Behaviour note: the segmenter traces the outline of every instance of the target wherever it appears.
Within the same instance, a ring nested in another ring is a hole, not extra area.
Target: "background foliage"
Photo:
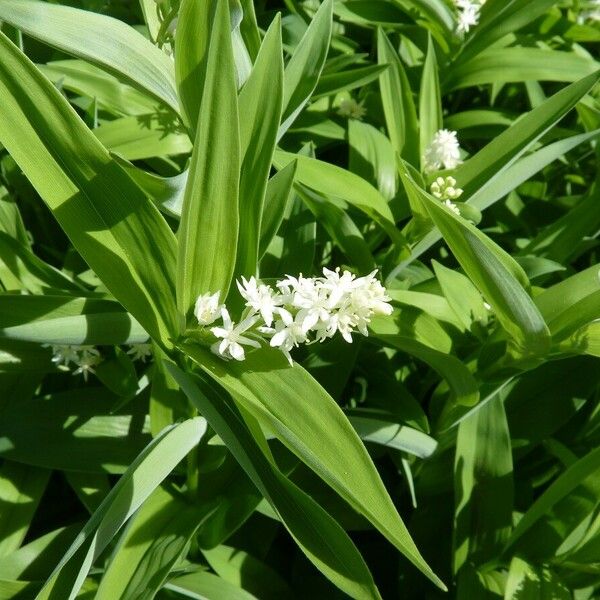
[[[479,23],[463,37],[456,32],[456,7],[444,0],[255,1],[153,0],[0,1],[0,598],[365,598],[592,599],[600,587],[600,374],[599,159],[598,22],[586,17],[594,2],[543,0],[486,0]],[[267,281],[289,274],[319,274],[323,266],[340,266],[362,275],[377,267],[396,308],[392,316],[372,319],[369,337],[346,344],[341,338],[295,350],[293,368],[276,352],[262,347],[240,363],[222,361],[207,350],[189,312],[198,294],[221,290],[239,313],[233,279],[258,273]],[[428,192],[437,174],[425,172],[421,159],[436,130],[457,130],[463,162],[450,173],[464,191],[454,212]],[[91,373],[52,361],[56,345],[90,346]],[[152,357],[138,358],[144,343],[152,343]]]

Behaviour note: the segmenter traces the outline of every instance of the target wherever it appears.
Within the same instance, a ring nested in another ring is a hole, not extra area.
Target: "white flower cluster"
[[[347,271],[340,272],[339,268],[334,271],[324,268],[322,277],[287,276],[273,287],[260,282],[253,277],[236,282],[246,307],[238,324],[233,322],[226,307],[219,303],[220,293],[202,295],[197,300],[194,312],[199,324],[203,326],[212,325],[219,317],[223,324],[209,328],[217,340],[210,348],[213,352],[225,359],[245,360],[244,345],[257,348],[268,338],[270,347],[279,348],[292,365],[290,351],[301,344],[322,342],[339,332],[347,342],[352,343],[352,334],[357,331],[363,335],[368,336],[367,327],[372,316],[379,314],[390,315],[392,309],[385,289],[376,278],[377,270],[364,277],[358,277]]]
[[[86,382],[90,373],[94,374],[96,366],[101,363],[103,359],[98,349],[91,345],[77,345],[51,344],[43,346],[51,348],[53,356],[51,360],[56,366],[63,366],[68,369],[72,363],[76,367],[73,371],[73,375],[77,375],[82,374]],[[145,362],[147,358],[152,356],[152,344],[131,344],[127,354],[130,355],[132,360],[141,360]]]
[[[454,169],[462,162],[460,158],[460,148],[457,136],[457,132],[444,129],[435,132],[432,140],[425,150],[423,157],[423,167],[426,172],[431,172],[443,169]]]
[[[347,118],[351,118],[359,120],[363,118],[367,112],[362,103],[359,103],[352,98],[341,100],[337,114]]]
[[[64,365],[67,369],[72,362],[77,368],[73,371],[73,375],[82,374],[86,382],[89,374],[90,373],[95,373],[95,368],[102,360],[100,353],[94,346],[88,345],[50,345],[53,355],[52,362],[58,366]]]
[[[457,18],[457,32],[461,34],[467,33],[470,29],[479,23],[481,7],[482,7],[486,0],[455,0],[455,5],[458,11]]]

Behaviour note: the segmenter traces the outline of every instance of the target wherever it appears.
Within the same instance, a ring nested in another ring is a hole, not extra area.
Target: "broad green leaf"
[[[507,543],[507,548],[514,548],[526,554],[552,556],[564,538],[585,516],[597,509],[600,493],[599,485],[600,459],[600,449],[595,448],[565,470],[533,503],[516,525]],[[553,519],[567,521],[559,528],[554,528],[557,534],[543,543],[541,532],[546,531]]]
[[[8,404],[0,416],[0,455],[20,463],[52,469],[71,470],[96,473],[101,472],[116,473],[123,472],[150,439],[145,420],[145,407],[143,401],[135,400],[116,413],[112,412],[119,398],[103,388],[89,387],[30,399],[18,398]]]
[[[144,115],[156,112],[158,107],[156,100],[128,85],[120,82],[118,78],[110,75],[101,69],[82,60],[74,59],[53,61],[37,67],[54,83],[62,88],[96,100],[100,108],[118,116],[139,115]],[[164,114],[176,120],[176,114]]]
[[[388,134],[396,153],[404,158],[415,167],[419,165],[420,160],[419,147],[419,139],[416,110],[410,85],[405,70],[397,53],[383,30],[379,29],[377,33],[377,46],[378,60],[380,64],[388,64],[389,68],[380,76],[379,80],[383,107]]]
[[[513,470],[510,434],[501,397],[497,397],[475,413],[461,422],[458,428],[455,459],[455,509],[453,569],[456,574],[468,561],[476,565],[482,564],[496,557],[501,551],[511,531],[513,504]]]
[[[580,327],[600,317],[599,305],[600,297],[600,268],[596,265],[584,270],[547,289],[537,296],[535,300],[549,327],[555,341],[560,341]]]
[[[257,274],[262,218],[266,187],[271,166],[282,109],[283,93],[283,66],[280,17],[277,17],[271,24],[262,44],[253,69],[239,96],[241,165],[240,188],[240,221],[243,225],[239,230],[235,275],[253,276]]]
[[[371,321],[370,329],[375,337],[385,345],[402,351],[423,361],[429,365],[445,379],[453,395],[453,401],[458,405],[471,406],[477,403],[479,397],[478,386],[473,376],[462,362],[450,354],[439,351],[424,343],[415,339],[414,333],[410,331],[403,331],[392,319],[377,317]]]
[[[209,292],[221,292],[221,301],[226,298],[234,270],[239,223],[238,195],[239,181],[240,149],[237,94],[231,40],[228,5],[219,2],[215,16],[208,52],[207,66],[197,131],[185,193],[180,227],[178,232],[179,248],[177,279],[177,303],[181,318],[186,317],[197,296]]]
[[[130,524],[119,540],[115,550],[101,580],[96,597],[97,600],[111,600],[118,598],[152,599],[167,577],[175,564],[180,558],[196,531],[215,509],[215,505],[199,505],[194,502],[186,501],[181,493],[159,486],[142,505],[132,519]]]
[[[349,413],[348,417],[350,422],[362,440],[368,442],[400,450],[421,458],[427,458],[434,453],[438,445],[437,441],[428,435],[416,429],[399,424],[390,419],[390,416],[383,413],[357,410]]]
[[[324,390],[299,366],[290,367],[280,352],[264,350],[250,354],[243,364],[224,363],[197,345],[186,344],[182,349],[211,377],[231,394],[235,401],[267,425],[282,442],[337,492],[358,512],[368,519],[418,568],[443,590],[444,586],[424,561],[396,510],[365,448],[338,406]]]
[[[4,561],[4,557],[19,549],[27,533],[30,524],[37,509],[49,479],[50,471],[20,464],[6,460],[0,468],[0,503],[3,507],[0,516],[0,556]]]
[[[328,53],[331,37],[333,0],[325,0],[321,5],[285,67],[284,80],[283,112],[278,135],[278,140],[282,137],[300,113],[309,100],[319,80]]]
[[[51,572],[56,563],[56,556],[60,555],[67,550],[81,527],[80,523],[54,530],[25,544],[18,550],[3,558],[0,564],[0,579],[42,580],[46,578]]]
[[[175,39],[175,74],[180,107],[183,118],[193,136],[197,129],[204,90],[206,83],[208,54],[211,37],[211,26],[214,22],[217,3],[212,0],[182,0],[179,10]]]
[[[574,82],[591,75],[597,71],[600,63],[590,58],[573,53],[533,48],[516,47],[512,48],[489,49],[449,71],[447,79],[443,81],[443,88],[447,91],[468,87],[493,83],[519,82],[532,80],[566,82]]]
[[[186,598],[191,598],[194,600],[257,600],[257,598],[241,588],[213,574],[206,571],[199,571],[194,573],[190,573],[170,580],[165,584],[164,588],[177,593]]]
[[[434,270],[443,292],[453,310],[464,326],[467,330],[472,331],[480,324],[488,323],[489,313],[485,307],[483,298],[477,289],[469,279],[469,278],[457,271],[448,268],[435,261],[432,261]]]
[[[373,270],[375,266],[375,262],[370,250],[359,229],[345,211],[304,186],[298,185],[297,190],[304,203],[308,206],[320,225],[326,229],[331,238],[348,258],[355,268],[360,272],[367,273]]]
[[[518,122],[488,144],[480,151],[456,170],[456,177],[458,184],[465,192],[466,197],[470,196],[478,189],[489,183],[497,176],[499,177],[504,168],[513,164],[534,143],[562,118],[584,95],[590,91],[600,78],[600,72],[596,72],[559,91],[540,106],[520,118]]]
[[[159,113],[120,118],[104,123],[93,132],[101,143],[111,152],[131,161],[160,156],[187,154],[191,151],[192,146],[187,135],[176,120],[166,118]]]
[[[34,66],[5,36],[0,35],[0,139],[49,207],[81,255],[115,296],[152,336],[167,346],[174,332],[175,310],[173,294],[175,263],[175,238],[164,220],[126,173],[116,164],[58,91],[38,72]]]
[[[431,142],[435,133],[443,128],[442,105],[437,60],[433,40],[429,36],[426,59],[424,63],[419,96],[419,122],[420,144],[420,156],[423,156],[426,148]]]
[[[296,180],[301,183],[324,195],[340,198],[364,212],[380,224],[393,239],[399,240],[401,235],[394,225],[394,217],[385,198],[373,187],[366,181],[360,177],[335,165],[309,157],[276,150],[274,159],[274,163],[279,170],[293,161],[297,161]]]
[[[469,222],[454,213],[440,202],[418,187],[407,172],[401,169],[401,177],[408,194],[424,206],[446,242],[466,273],[493,308],[502,326],[509,336],[509,345],[519,358],[542,356],[550,349],[550,333],[544,320],[525,288],[528,284],[525,274],[515,261],[492,241]]]
[[[374,583],[361,556],[343,529],[311,498],[284,476],[274,464],[270,462],[244,422],[242,417],[222,394],[216,394],[209,388],[206,393],[198,385],[197,381],[177,368],[172,363],[168,363],[168,368],[188,397],[199,409],[259,490],[269,502],[307,557],[333,582],[352,597],[361,598],[380,598]]]
[[[75,597],[94,561],[101,553],[122,526],[135,512],[177,465],[190,450],[196,446],[206,431],[206,421],[200,417],[185,421],[166,430],[149,444],[136,458],[95,512],[62,558],[36,598],[36,600],[49,599],[70,600]]]
[[[322,75],[314,92],[313,97],[318,98],[332,95],[364,86],[375,80],[389,67],[383,63],[379,65],[371,65]]]
[[[260,231],[259,257],[261,259],[279,229],[284,218],[284,215],[289,202],[296,170],[296,163],[292,162],[279,171],[268,181],[266,189]]]
[[[109,493],[111,488],[110,484],[109,475],[102,473],[87,473],[76,471],[67,471],[63,473],[68,483],[87,510],[91,515],[98,508],[105,496]]]
[[[209,550],[203,550],[203,554],[211,567],[220,577],[229,582],[247,590],[255,594],[259,597],[267,598],[288,597],[293,593],[286,581],[281,577],[277,571],[245,551],[226,545],[222,545]]]
[[[4,232],[0,231],[0,261],[13,276],[17,280],[21,283],[22,288],[33,294],[42,293],[50,288],[81,291],[81,287],[65,274],[38,258],[27,245],[22,244]]]
[[[179,108],[171,59],[134,29],[119,20],[89,11],[35,0],[1,0],[0,5],[0,19],[21,30],[28,35],[67,53],[74,55],[97,65],[157,99],[177,112]]]
[[[350,120],[348,124],[348,139],[350,147],[349,158],[349,169],[353,172],[370,182],[376,184],[378,189],[384,198],[390,200],[395,197],[397,190],[397,171],[394,150],[388,138],[373,126],[356,120]]]
[[[504,1],[489,5],[483,13],[479,24],[467,38],[454,64],[462,63],[481,52],[490,48],[492,44],[506,35],[516,32],[547,12],[550,8],[556,4],[556,0],[520,0],[504,2]],[[535,79],[540,79],[536,74]]]

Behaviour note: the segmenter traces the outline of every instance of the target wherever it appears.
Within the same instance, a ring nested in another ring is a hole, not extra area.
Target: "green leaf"
[[[221,292],[221,301],[226,298],[234,270],[239,223],[238,199],[240,152],[237,94],[230,30],[229,11],[226,3],[218,3],[208,51],[207,67],[197,131],[185,193],[180,227],[178,232],[179,248],[177,279],[177,302],[180,316],[186,316],[197,296],[209,292]]]
[[[260,232],[259,259],[263,256],[276,234],[283,221],[286,208],[290,200],[290,196],[296,171],[296,163],[291,161],[288,165],[279,171],[268,181],[265,195]]]
[[[149,204],[144,194],[112,159],[56,89],[39,73],[31,62],[2,34],[0,42],[0,139],[49,207],[79,252],[114,295],[152,336],[167,346],[174,331],[175,309],[173,296],[175,263],[175,239],[168,226],[155,208]]]
[[[282,137],[300,113],[310,98],[319,80],[327,55],[331,39],[333,0],[325,0],[320,7],[296,48],[285,69],[284,76],[284,88],[282,121],[279,129],[278,140]]]
[[[140,507],[120,539],[101,580],[96,597],[97,600],[112,600],[116,598],[152,599],[161,587],[174,565],[180,558],[193,536],[205,520],[209,518],[215,509],[214,505],[200,505],[186,501],[180,493],[159,486]]]
[[[600,448],[595,448],[569,467],[536,499],[516,525],[506,546],[527,553],[543,554],[552,556],[562,540],[571,531],[571,527],[577,524],[598,505],[599,493],[598,485],[600,469]],[[571,526],[566,528],[562,526],[556,530],[556,536],[542,544],[541,532],[546,531],[552,518],[567,519]],[[573,505],[569,502],[570,498],[574,501]]]
[[[19,464],[11,461],[5,461],[0,470],[0,503],[3,507],[0,516],[0,556],[4,561],[4,557],[19,549],[26,535],[33,517],[37,509],[49,479],[50,472],[46,470]]]
[[[94,561],[101,553],[121,527],[135,512],[192,448],[197,445],[206,430],[206,421],[200,417],[185,421],[166,430],[149,444],[133,462],[95,512],[62,558],[36,598],[36,600],[51,599],[70,600],[75,597]]]
[[[504,600],[569,600],[573,597],[569,589],[546,567],[536,567],[516,555],[511,561],[507,579]]]
[[[599,63],[590,58],[573,53],[532,48],[520,48],[511,48],[489,49],[451,70],[447,78],[444,82],[444,89],[448,91],[473,86],[495,83],[517,82],[533,80],[540,81],[574,82],[592,74],[598,70]]]
[[[516,123],[487,145],[480,151],[456,170],[456,178],[459,186],[463,189],[467,197],[472,195],[474,191],[487,185],[501,173],[503,168],[511,165],[534,143],[538,140],[568,112],[600,80],[600,70],[561,90],[551,97],[541,105],[525,115]]]
[[[177,368],[171,363],[167,363],[168,368],[188,397],[199,409],[259,490],[269,502],[307,557],[334,583],[352,597],[361,598],[380,598],[374,583],[362,558],[346,533],[315,501],[287,479],[267,457],[248,429],[241,416],[230,404],[227,398],[216,394],[209,388],[206,393],[198,386],[197,381]]]
[[[420,156],[423,156],[426,148],[431,142],[435,133],[443,128],[442,105],[437,62],[434,43],[431,37],[429,37],[426,58],[424,63],[419,96],[419,122],[420,144]]]
[[[262,218],[266,187],[271,166],[282,109],[283,95],[283,65],[281,35],[281,25],[279,15],[271,24],[262,44],[253,69],[239,96],[240,122],[241,169],[240,184],[240,220],[243,224],[239,232],[235,275],[253,276],[257,274]]]
[[[389,68],[381,75],[379,80],[383,107],[388,134],[396,153],[403,157],[414,166],[418,166],[420,161],[419,148],[419,137],[416,110],[409,82],[400,58],[383,30],[379,29],[377,35],[377,46],[378,60],[380,64],[388,64]]]
[[[41,260],[26,246],[0,230],[0,261],[22,285],[24,289],[33,294],[42,293],[50,288],[81,291],[81,287],[65,274]]]
[[[257,598],[246,591],[211,573],[204,571],[193,572],[170,580],[164,585],[165,589],[176,592],[185,597],[195,600],[257,600]]]
[[[179,108],[171,59],[134,29],[119,20],[89,11],[35,0],[1,0],[0,5],[0,19],[21,30],[28,35],[67,53],[74,55],[95,64],[152,96],[177,112]]]
[[[389,67],[383,63],[379,65],[371,65],[322,75],[314,92],[313,98],[318,98],[332,95],[364,86],[375,80]]]
[[[180,107],[183,118],[193,135],[197,129],[203,95],[206,83],[208,54],[211,37],[211,26],[214,22],[217,3],[212,0],[184,0],[180,3],[175,39],[175,74]]]
[[[473,376],[462,362],[452,355],[435,349],[416,339],[414,333],[409,326],[408,331],[403,331],[396,322],[388,318],[377,317],[371,320],[370,329],[377,338],[386,345],[412,355],[428,364],[445,379],[452,392],[454,402],[460,405],[471,406],[477,403],[479,397],[478,386]]]
[[[187,154],[191,151],[192,146],[187,135],[176,120],[166,118],[158,112],[141,116],[123,117],[103,124],[93,131],[99,141],[111,152],[131,161],[160,156]]]
[[[118,78],[110,75],[101,69],[82,60],[74,59],[53,61],[43,65],[37,65],[41,72],[59,87],[96,100],[100,108],[118,116],[137,115],[143,115],[156,112],[157,108],[156,100],[128,85],[120,82]],[[175,113],[169,113],[175,118]],[[167,115],[167,111],[162,111]]]
[[[455,501],[454,554],[453,567],[455,574],[469,561],[478,566],[495,558],[501,551],[510,534],[512,523],[513,499],[513,470],[510,434],[502,400],[497,396],[459,424],[456,444],[455,465]]]
[[[397,171],[394,150],[388,138],[373,126],[356,120],[349,120],[348,125],[348,139],[350,147],[349,164],[350,171],[375,184],[384,198],[391,200],[397,194]]]
[[[35,398],[20,398],[9,403],[0,417],[0,456],[22,463],[52,469],[71,470],[96,473],[101,472],[116,473],[123,472],[150,439],[145,422],[145,405],[136,399],[114,415],[113,410],[119,398],[103,388],[89,387]]]
[[[455,214],[438,200],[434,198],[418,187],[407,172],[401,169],[401,178],[408,194],[424,206],[446,242],[466,273],[493,308],[502,326],[509,336],[508,343],[517,357],[542,356],[550,350],[550,333],[545,322],[525,288],[528,284],[525,274],[517,263],[491,240],[469,222]]]
[[[297,161],[296,180],[301,183],[325,196],[331,196],[340,198],[359,209],[379,223],[393,239],[398,240],[402,236],[394,224],[394,217],[385,198],[365,180],[358,176],[335,165],[306,156],[276,150],[274,160],[275,166],[280,169],[293,161]]]
[[[278,439],[300,458],[349,503],[354,509],[372,522],[390,542],[394,544],[408,559],[438,586],[443,589],[444,585],[435,575],[424,561],[396,510],[364,446],[336,403],[299,365],[290,368],[285,358],[277,351],[264,350],[250,354],[242,364],[224,363],[200,347],[187,344],[182,349],[212,378],[229,392],[238,403],[271,429]]]

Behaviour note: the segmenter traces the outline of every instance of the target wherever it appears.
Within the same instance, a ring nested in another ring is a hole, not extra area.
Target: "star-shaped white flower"
[[[442,169],[454,169],[462,162],[460,158],[460,148],[457,136],[457,132],[443,129],[435,133],[431,142],[425,150],[423,158],[423,164],[425,172],[430,172]]]
[[[251,328],[260,318],[256,315],[252,315],[243,320],[238,324],[233,323],[226,308],[222,306],[221,313],[223,323],[222,327],[214,327],[210,330],[216,337],[222,339],[211,346],[211,350],[223,358],[241,361],[245,359],[245,354],[244,345],[259,348],[261,343],[243,334]]]
[[[246,306],[251,308],[260,314],[268,327],[272,324],[274,315],[281,312],[280,308],[283,303],[283,299],[281,295],[277,293],[268,285],[258,283],[255,277],[251,277],[248,281],[242,276],[241,282],[237,281],[237,286],[241,295],[246,301]]]

